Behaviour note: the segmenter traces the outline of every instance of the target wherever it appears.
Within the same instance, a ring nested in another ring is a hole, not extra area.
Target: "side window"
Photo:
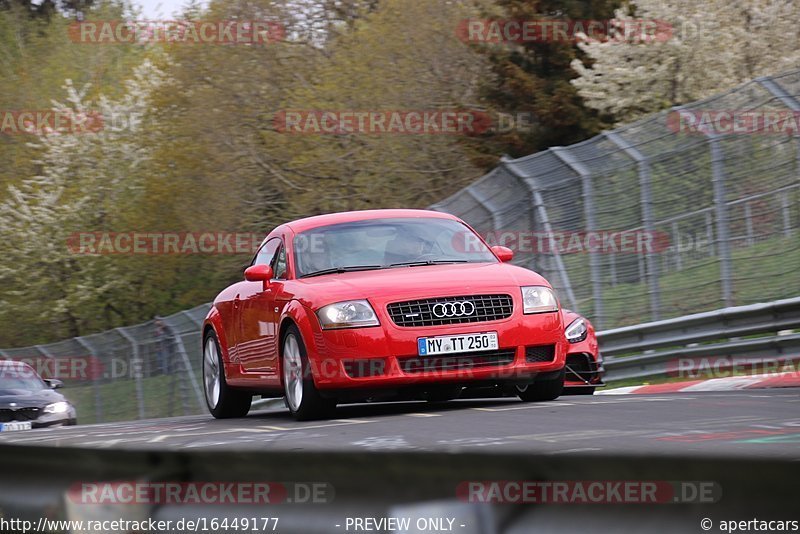
[[[274,238],[265,243],[258,252],[251,265],[271,265],[276,252],[281,244],[280,238]]]
[[[285,247],[281,246],[279,251],[273,261],[272,266],[274,274],[273,273],[273,278],[278,279],[286,279],[286,256]]]

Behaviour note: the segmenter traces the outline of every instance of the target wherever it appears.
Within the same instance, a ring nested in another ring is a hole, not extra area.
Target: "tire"
[[[555,377],[537,380],[524,386],[516,385],[515,388],[517,396],[524,402],[531,402],[550,401],[556,399],[562,394],[564,388],[565,372],[563,368]]]
[[[299,331],[295,325],[289,325],[281,342],[281,373],[287,407],[295,419],[299,421],[305,421],[330,417],[334,413],[336,405],[334,400],[326,399],[321,396],[314,383],[305,346]]]
[[[214,333],[210,330],[204,338],[203,349],[203,383],[206,402],[209,411],[215,418],[220,419],[243,417],[249,412],[252,400],[252,395],[228,386],[225,378],[224,367],[218,341]]]

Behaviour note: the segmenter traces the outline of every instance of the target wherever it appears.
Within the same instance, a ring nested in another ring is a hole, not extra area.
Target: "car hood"
[[[527,269],[503,263],[483,263],[479,264],[454,264],[392,268],[388,269],[334,274],[298,280],[304,289],[306,304],[313,307],[347,299],[366,298],[384,301],[413,299],[452,295],[463,295],[503,291],[510,292],[523,285],[549,285],[541,275]]]
[[[18,407],[42,407],[47,404],[65,400],[62,395],[52,390],[40,390],[36,391],[13,389],[0,389],[0,408],[8,408],[13,403]]]

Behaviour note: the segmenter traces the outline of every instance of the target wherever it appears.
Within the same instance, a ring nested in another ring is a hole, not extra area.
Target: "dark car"
[[[61,381],[54,379],[44,380],[29,364],[13,361],[0,361],[0,432],[55,426],[76,424],[76,409],[62,394],[54,390],[62,386]]]

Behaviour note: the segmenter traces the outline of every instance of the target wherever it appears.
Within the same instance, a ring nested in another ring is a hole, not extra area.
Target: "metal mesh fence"
[[[65,384],[64,394],[76,407],[79,423],[93,423],[198,414],[206,410],[200,384],[200,326],[211,305],[205,304],[192,309],[132,326],[44,345],[0,351],[0,357],[28,362],[45,378],[57,378]]]
[[[797,127],[800,116],[800,70],[768,78],[758,79],[725,93],[649,117],[569,147],[558,147],[518,159],[506,159],[484,178],[431,207],[460,216],[494,244],[506,245],[515,250],[515,263],[539,271],[558,289],[563,304],[589,316],[599,328],[611,328],[729,306],[796,296],[800,291],[800,136]],[[716,120],[731,116],[759,121],[724,130]],[[681,119],[704,117],[698,129],[684,128]]]
[[[800,137],[797,130],[775,134],[761,132],[724,135],[705,130],[689,133],[674,129],[675,114],[709,111],[789,111],[796,123],[800,113],[800,70],[751,82],[732,91],[635,122],[570,147],[559,147],[513,160],[507,159],[481,179],[430,208],[459,215],[494,244],[505,244],[515,250],[514,263],[541,272],[560,293],[562,304],[586,315],[601,329],[634,324],[729,306],[797,296],[800,289]],[[76,405],[81,423],[115,421],[191,414],[205,412],[200,373],[200,327],[210,305],[206,305],[134,326],[34,347],[0,350],[0,357],[31,362],[45,378],[60,378],[66,383],[65,395]]]

